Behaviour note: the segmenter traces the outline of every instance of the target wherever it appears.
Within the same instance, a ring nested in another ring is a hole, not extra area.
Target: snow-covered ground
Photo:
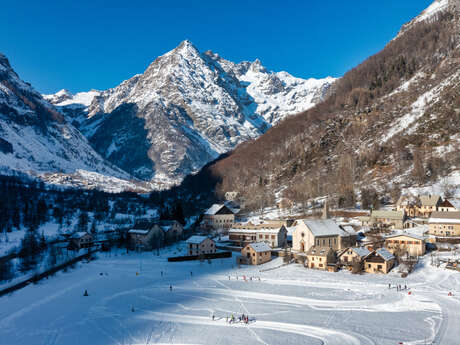
[[[413,274],[404,280],[394,272],[387,275],[353,275],[347,272],[330,273],[306,269],[296,264],[265,272],[258,270],[281,265],[281,258],[261,266],[236,268],[233,259],[213,260],[211,264],[204,262],[167,263],[166,256],[174,253],[170,250],[157,257],[151,253],[135,254],[100,254],[100,259],[87,264],[78,264],[77,269],[57,275],[36,285],[29,286],[11,295],[0,298],[0,345],[29,344],[65,345],[82,344],[291,344],[409,344],[422,344],[434,341],[438,344],[456,344],[460,338],[460,317],[457,312],[460,307],[460,286],[459,273],[429,266],[428,256]],[[249,324],[226,322],[226,317],[232,314],[237,317],[244,313],[250,317]],[[408,285],[411,295],[388,288],[388,283]],[[88,297],[82,296],[85,289],[90,293]],[[454,293],[453,297],[447,296],[450,291]]]

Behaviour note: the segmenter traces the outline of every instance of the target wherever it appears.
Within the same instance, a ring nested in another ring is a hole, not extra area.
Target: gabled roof
[[[257,242],[248,244],[254,251],[258,252],[262,252],[271,251],[271,248],[264,242]]]
[[[306,254],[308,255],[323,256],[327,256],[332,249],[333,248],[327,247],[322,247],[312,246],[308,251]]]
[[[460,213],[459,211],[455,211],[453,212],[433,212],[431,213],[431,217],[429,218],[428,223],[460,223]]]
[[[439,207],[455,208],[455,206],[447,199],[446,199],[441,203],[440,203]]]
[[[422,206],[435,206],[440,202],[441,198],[439,195],[424,195],[420,196],[420,199]]]
[[[373,211],[371,215],[371,218],[382,218],[386,219],[403,220],[404,218],[404,212],[402,211],[395,211],[379,210],[375,210],[377,211]]]
[[[395,259],[394,255],[384,248],[380,248],[376,250],[376,254],[383,258],[385,261],[389,261],[390,260]]]
[[[228,208],[228,207],[223,204],[214,204],[203,214],[207,215],[226,214],[234,214],[234,212]]]
[[[186,243],[195,244],[200,244],[209,237],[203,236],[193,235],[195,236],[191,236],[188,240],[187,238]]]
[[[351,250],[359,256],[361,257],[365,257],[371,253],[366,247],[349,247],[340,253],[340,256],[344,254],[349,250]]]
[[[340,228],[334,221],[329,219],[321,220],[316,220],[302,219],[301,221],[308,227],[314,236],[332,236],[336,235],[341,236],[348,236],[349,234]]]

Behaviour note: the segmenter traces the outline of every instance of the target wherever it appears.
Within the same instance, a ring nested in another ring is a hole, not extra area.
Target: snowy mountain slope
[[[258,61],[235,64],[223,59],[211,52],[201,53],[188,41],[184,41],[176,48],[152,62],[145,72],[125,81],[115,88],[100,92],[80,93],[70,97],[63,91],[55,95],[46,95],[47,99],[51,101],[76,123],[95,149],[103,156],[126,171],[141,179],[164,183],[177,183],[189,174],[195,172],[207,163],[245,141],[256,138],[287,115],[307,109],[324,98],[334,78],[328,78],[320,80],[295,78],[284,72],[268,72]]]
[[[132,177],[124,171],[112,166],[91,147],[85,137],[73,126],[50,104],[28,84],[22,81],[11,67],[6,57],[0,54],[0,168],[3,173],[18,171],[40,176],[47,173],[72,173],[78,170],[91,172],[102,175],[99,177],[111,176],[123,179],[131,179]]]

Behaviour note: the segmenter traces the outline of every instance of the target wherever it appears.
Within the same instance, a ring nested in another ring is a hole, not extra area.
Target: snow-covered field
[[[166,258],[169,250],[158,257],[150,253],[125,255],[120,252],[116,255],[99,254],[99,259],[87,264],[78,264],[77,268],[0,298],[0,345],[31,344],[62,345],[90,344],[94,345],[137,344],[373,344],[426,344],[434,340],[436,344],[458,344],[460,337],[460,317],[457,312],[460,307],[460,284],[459,273],[431,267],[427,257],[414,274],[403,280],[395,272],[388,275],[353,275],[347,272],[330,273],[306,269],[296,264],[265,272],[258,270],[281,265],[281,258],[261,266],[236,268],[233,259],[213,260],[211,264],[204,262],[167,263]],[[226,322],[226,317],[232,314],[237,317],[244,313],[249,316],[250,324]],[[388,288],[388,283],[408,285],[411,295]],[[86,288],[89,297],[82,296]],[[454,293],[453,297],[447,296],[450,291]]]

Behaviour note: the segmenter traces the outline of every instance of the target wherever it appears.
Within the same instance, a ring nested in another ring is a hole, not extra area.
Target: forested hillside
[[[217,192],[221,194],[229,190],[239,191],[251,205],[274,202],[273,191],[294,200],[302,200],[320,195],[333,195],[342,207],[353,204],[360,189],[374,189],[382,195],[399,195],[399,188],[432,183],[453,172],[460,163],[459,147],[460,105],[460,77],[459,22],[458,9],[452,1],[448,10],[438,12],[423,20],[415,20],[404,28],[384,49],[344,75],[336,84],[328,99],[306,112],[288,118],[256,140],[242,144],[229,156],[210,166],[207,172],[218,181]]]

